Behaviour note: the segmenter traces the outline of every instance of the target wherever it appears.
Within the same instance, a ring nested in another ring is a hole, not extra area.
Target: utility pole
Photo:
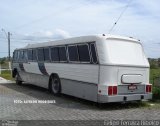
[[[3,29],[2,30],[5,34],[8,41],[8,59],[10,63],[10,57],[11,59],[10,54],[10,39],[11,33],[9,31],[7,35],[6,31]]]
[[[9,31],[8,34],[8,59],[10,63],[10,57],[11,59],[10,54],[10,37],[11,33]]]
[[[11,70],[11,62],[10,49],[10,39],[11,33],[9,31],[7,35],[6,31],[3,29],[2,30],[5,34],[8,41],[8,59],[9,63],[8,61],[9,65],[9,70]]]

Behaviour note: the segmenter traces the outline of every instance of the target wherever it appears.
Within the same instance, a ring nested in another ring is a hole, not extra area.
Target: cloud
[[[83,35],[107,33],[115,22],[126,5],[130,0],[71,0],[62,0],[58,1],[54,0],[36,1],[34,0],[22,1],[18,0],[14,2],[9,1],[11,0],[1,1],[0,9],[1,21],[1,26],[14,34],[14,33],[20,33],[20,35],[16,35],[15,38],[20,39],[26,42],[37,42],[67,38],[73,36],[79,36]],[[111,33],[116,34],[127,36],[131,36],[137,38],[141,40],[144,46],[146,53],[148,57],[160,57],[160,52],[159,47],[153,42],[160,42],[160,35],[159,37],[160,29],[160,7],[159,9],[160,1],[158,0],[132,0],[130,5],[122,16],[117,24]],[[16,45],[19,46],[19,44]]]
[[[65,30],[58,28],[54,30],[41,30],[37,32],[32,32],[24,34],[20,33],[12,33],[11,40],[11,56],[13,51],[13,50],[17,48],[21,48],[27,45],[28,44],[30,44],[44,42],[56,40],[63,39],[71,37],[69,33]],[[7,56],[8,54],[8,49],[7,40],[3,34],[1,32],[0,37],[1,48],[0,53],[0,57]]]
[[[68,32],[61,29],[56,29],[55,33],[55,37],[56,36],[59,38],[65,39],[66,38],[70,38],[71,36]]]
[[[37,32],[25,34],[26,35],[21,35],[21,39],[26,40],[42,41],[44,41],[47,40],[45,41],[52,40],[63,39],[71,37],[69,33],[69,32],[66,31],[62,29],[56,29],[55,31],[43,30]]]

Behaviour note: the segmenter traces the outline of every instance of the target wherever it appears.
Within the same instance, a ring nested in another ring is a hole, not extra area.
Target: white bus
[[[42,87],[47,88],[55,95],[59,95],[61,93],[92,101],[100,103],[115,102],[134,101],[139,101],[145,99],[152,99],[152,87],[149,83],[149,64],[141,44],[140,41],[132,38],[113,35],[99,35],[85,36],[66,39],[35,44],[30,44],[23,48],[16,49],[13,54],[12,68],[13,72],[13,77],[15,77],[17,85],[23,82],[34,84]]]

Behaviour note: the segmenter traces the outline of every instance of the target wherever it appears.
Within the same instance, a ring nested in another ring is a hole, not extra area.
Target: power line
[[[109,35],[111,32],[118,22],[123,15],[125,11],[126,11],[130,4],[132,0],[129,0],[129,1],[122,12],[121,12],[119,17],[118,18],[109,31]]]
[[[76,6],[70,5],[72,6],[69,6],[61,10],[58,10],[52,13],[37,19],[31,21],[23,24],[15,27],[11,29],[20,29],[32,24],[39,22],[43,20],[47,20],[45,19],[49,20],[47,19],[52,16],[53,18],[53,15],[60,15],[58,14],[63,13],[69,10],[73,10],[78,7]],[[79,3],[78,5],[80,6],[83,5],[84,6],[85,5],[83,3]],[[89,3],[87,4],[85,4],[86,5],[91,5]]]
[[[45,39],[41,40],[37,40],[39,39],[35,40],[25,39],[18,39],[12,38],[10,39],[14,42],[20,42],[24,43],[29,42],[29,43],[33,42],[34,43],[38,43],[40,41],[50,41],[48,40],[43,40]],[[0,36],[0,39],[4,39],[5,41],[5,38],[1,38]],[[24,42],[25,41],[27,42]]]
[[[1,53],[9,53],[7,52],[0,52]]]
[[[13,37],[15,38],[11,37],[12,40],[25,41],[31,41],[39,43],[37,42],[40,41],[50,41],[54,39],[54,38],[47,37],[49,38],[45,37],[36,37],[32,36],[35,37],[33,39],[27,38],[25,38],[26,36],[21,36],[21,38],[19,38],[20,36],[17,38]],[[0,35],[0,39],[7,39],[5,37],[1,37]],[[12,34],[13,36],[13,33]],[[23,37],[24,37],[24,38],[23,38]]]
[[[42,17],[38,19],[33,20],[29,22],[18,26],[12,29],[17,29],[18,27],[18,29],[28,26],[28,25],[36,23],[41,21],[44,20],[48,19],[48,17],[49,17],[56,14],[57,15],[61,12],[59,11],[55,11],[55,12],[48,15]],[[67,10],[75,8],[72,6],[68,6],[70,7],[67,7],[62,10],[61,11],[62,14],[62,11],[66,11]]]
[[[1,53],[9,53],[7,52],[0,52]],[[12,51],[11,53],[13,53]]]
[[[0,37],[0,39],[7,39],[4,37]]]

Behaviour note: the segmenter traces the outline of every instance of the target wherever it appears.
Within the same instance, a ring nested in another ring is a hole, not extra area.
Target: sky
[[[147,57],[154,58],[160,57],[160,0],[0,0],[0,53],[0,57],[7,56],[8,46],[6,36],[6,32],[11,32],[11,54],[14,49],[26,46],[28,44],[43,42],[54,40],[86,35],[101,34],[108,34],[110,30],[113,25],[117,20],[123,11],[125,12],[123,14],[119,20],[116,25],[110,33],[111,34],[134,37],[141,40]],[[125,9],[129,2],[129,7],[125,10]],[[3,32],[1,29],[4,29]]]

